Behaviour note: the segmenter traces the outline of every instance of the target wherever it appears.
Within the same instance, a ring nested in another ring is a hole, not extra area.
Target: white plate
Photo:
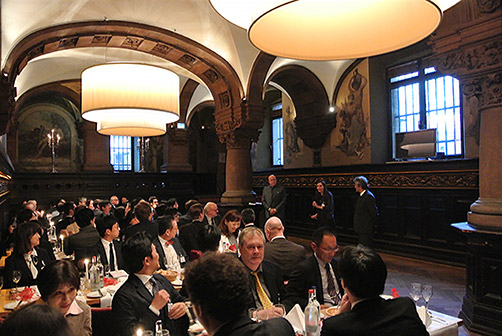
[[[178,286],[182,286],[182,280],[178,279],[174,280],[176,281],[170,282],[173,284],[171,285]]]
[[[98,291],[92,291],[94,292],[89,292],[86,296],[89,298],[101,298],[103,295]]]
[[[29,302],[23,302],[20,304],[19,305],[19,301],[12,301],[14,302],[10,302],[4,305],[4,309],[9,310],[14,310],[16,307],[24,305],[28,303]]]

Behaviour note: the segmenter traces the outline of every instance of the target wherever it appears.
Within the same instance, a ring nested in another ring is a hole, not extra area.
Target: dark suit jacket
[[[287,195],[285,190],[283,186],[277,184],[273,189],[270,185],[264,187],[262,197],[262,201],[265,212],[265,219],[267,219],[271,216],[268,209],[270,208],[274,208],[278,211],[274,216],[279,217],[284,223],[285,219],[285,207]]]
[[[200,230],[204,225],[204,223],[199,221],[194,221],[191,223],[183,226],[179,228],[179,240],[183,249],[188,253],[192,250],[200,250],[199,244],[197,240],[197,235]]]
[[[286,287],[286,300],[285,304],[287,309],[291,308],[294,304],[298,303],[303,310],[308,302],[308,290],[315,286],[316,286],[316,296],[317,300],[320,304],[324,303],[323,291],[322,287],[320,270],[319,269],[318,263],[314,255],[299,263],[292,273],[289,281]],[[340,277],[338,271],[338,263],[334,258],[331,263],[341,295],[343,295],[343,289],[341,285]]]
[[[113,242],[115,253],[115,262],[118,269],[125,270],[125,265],[122,254],[121,250],[122,246],[121,242],[117,240],[114,240]],[[97,245],[97,250],[100,256],[102,264],[105,265],[109,265],[109,261],[106,257],[106,253],[103,246],[102,242],[100,240]]]
[[[294,336],[295,334],[291,324],[283,318],[276,318],[257,323],[251,320],[248,316],[243,315],[239,318],[225,323],[213,336],[290,336]]]
[[[96,229],[93,225],[89,225],[80,229],[79,233],[67,237],[64,241],[64,251],[66,255],[70,255],[75,252],[75,263],[84,258],[90,258],[93,256],[97,255],[97,244],[101,239]]]
[[[218,214],[217,216],[213,218],[213,221],[215,225],[215,228],[220,235],[221,233],[221,232],[219,228],[219,224],[221,220],[221,218]],[[208,225],[209,223],[208,218],[204,215],[202,222],[204,225]]]
[[[124,242],[129,238],[138,232],[142,232],[142,231],[146,232],[151,235],[152,241],[158,234],[158,224],[155,222],[142,221],[134,225],[128,227],[125,232],[124,237],[125,237]]]
[[[168,304],[161,309],[159,317],[149,309],[149,307],[154,298],[138,277],[134,274],[130,274],[127,280],[118,290],[114,296],[112,303],[112,310],[120,335],[127,336],[134,335],[138,327],[142,326],[143,330],[154,330],[154,325],[157,320],[162,320],[164,329],[169,329],[171,335],[175,336],[180,335],[176,329],[173,321],[168,318]],[[186,299],[180,295],[166,278],[159,274],[153,274],[159,285],[159,290],[164,289],[170,294],[170,302],[174,303],[183,301]]]
[[[378,211],[377,209],[374,195],[367,189],[366,192],[356,200],[354,216],[354,229],[356,233],[372,233],[377,219]]]
[[[5,261],[5,288],[10,288],[15,287],[36,285],[36,281],[33,277],[31,272],[28,267],[25,261],[24,256],[16,253],[12,253]],[[37,270],[40,272],[44,266],[51,262],[51,260],[49,256],[45,250],[37,247],[35,247],[38,257],[38,262],[36,266]],[[12,274],[15,269],[21,271],[21,278],[17,286],[12,280]]]
[[[279,297],[280,295],[281,304],[285,294],[284,289],[284,284],[280,270],[279,266],[271,261],[263,260],[261,265],[266,288],[268,289],[270,296],[270,300],[275,304],[279,303]],[[250,284],[255,282],[254,276],[250,274]],[[251,290],[256,293],[254,294],[257,296],[256,290],[252,286]],[[254,300],[252,307],[255,307]]]
[[[179,257],[179,255],[181,255],[185,258],[185,262],[180,264],[182,268],[189,264],[189,258],[187,254],[182,247],[180,242],[178,238],[174,237],[176,238],[173,238],[173,245],[172,245]],[[154,246],[155,245],[157,253],[159,254],[159,263],[161,268],[165,270],[167,268],[164,262],[165,254],[160,242],[160,241],[157,235],[153,241]]]
[[[265,244],[264,259],[271,261],[275,263],[280,266],[283,280],[289,280],[291,273],[296,265],[305,259],[306,252],[304,246],[291,242],[284,238],[277,238],[272,241]]]
[[[321,336],[334,336],[338,335],[349,336],[364,336],[368,335],[377,336],[391,335],[402,336],[424,336],[429,335],[419,317],[414,304],[412,300],[406,297],[403,297],[390,300],[385,300],[379,297],[377,297],[356,304],[351,311],[345,312],[330,318],[324,321]]]

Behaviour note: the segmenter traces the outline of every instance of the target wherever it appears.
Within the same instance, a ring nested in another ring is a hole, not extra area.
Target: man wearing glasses
[[[308,302],[308,290],[314,286],[316,287],[316,298],[322,307],[327,307],[339,305],[344,292],[340,282],[340,278],[338,274],[338,262],[334,257],[339,248],[337,244],[337,240],[333,232],[327,227],[322,227],[313,232],[311,246],[314,252],[312,256],[298,264],[293,271],[286,287],[286,298],[288,305],[293,305],[297,303],[304,309]]]

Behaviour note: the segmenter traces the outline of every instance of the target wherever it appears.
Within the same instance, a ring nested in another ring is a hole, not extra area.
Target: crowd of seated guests
[[[64,317],[64,321],[56,319],[63,331],[69,329],[71,335],[92,336],[91,309],[75,298],[80,286],[79,270],[84,268],[84,260],[97,255],[110,271],[123,270],[129,273],[128,278],[114,295],[112,306],[113,315],[119,334],[130,335],[139,328],[153,330],[156,321],[161,320],[172,336],[185,335],[189,322],[183,302],[190,299],[199,306],[195,312],[205,327],[218,335],[229,326],[239,335],[240,324],[251,335],[259,335],[268,328],[274,329],[274,323],[262,328],[243,314],[250,308],[263,309],[270,318],[281,317],[297,303],[303,309],[307,302],[307,291],[315,285],[317,300],[325,307],[342,304],[343,310],[358,318],[353,307],[362,307],[359,301],[367,299],[353,281],[355,268],[367,266],[358,264],[341,271],[336,256],[339,250],[335,234],[325,226],[313,232],[311,246],[314,254],[306,259],[305,248],[287,240],[281,220],[277,217],[268,218],[263,230],[255,224],[255,215],[253,209],[245,209],[241,212],[231,208],[220,218],[217,204],[212,202],[203,204],[193,199],[185,203],[186,213],[181,215],[176,198],[163,201],[154,196],[132,200],[113,196],[106,200],[80,198],[76,204],[62,199],[52,203],[45,214],[38,210],[36,201],[27,201],[18,212],[14,223],[1,233],[1,252],[11,251],[5,262],[5,287],[38,285],[42,303],[55,308]],[[208,298],[217,297],[222,303],[215,305],[224,312],[223,302],[236,300],[228,287],[227,293],[218,293],[218,287],[201,290],[194,288],[194,284],[218,282],[220,275],[236,271],[240,287],[242,307],[235,307],[235,314],[216,314],[214,302],[207,311]],[[365,260],[379,271],[380,277],[373,276],[365,286],[379,280],[374,294],[381,290],[386,276],[385,266],[373,250],[363,248],[346,254],[346,265],[352,265],[349,258]],[[181,270],[187,268],[187,281],[193,287],[178,292],[168,280],[156,272],[160,269]],[[73,255],[74,261],[56,260],[46,232],[51,226],[55,227],[58,237],[62,235],[65,255]],[[15,323],[34,310],[51,317],[55,311],[33,305],[13,314],[0,330],[16,330]],[[423,326],[407,301],[403,301],[398,308],[406,306],[406,317],[417,334],[423,334]],[[294,335],[288,323],[278,322],[277,326],[282,325],[284,335]],[[338,317],[325,325],[332,326],[345,323]],[[13,276],[14,271],[22,272],[19,280]],[[326,329],[322,335],[335,335]],[[375,304],[388,307],[379,300]],[[222,263],[214,261],[219,255]],[[203,273],[195,274],[199,268]]]

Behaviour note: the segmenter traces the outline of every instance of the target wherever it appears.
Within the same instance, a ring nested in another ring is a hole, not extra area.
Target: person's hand
[[[186,314],[186,309],[187,309],[184,303],[182,302],[177,302],[179,303],[174,303],[172,306],[169,310],[168,317],[173,320],[173,319],[177,319],[181,317]]]
[[[162,289],[156,294],[151,304],[153,307],[160,311],[168,302],[170,298],[170,296],[168,292],[166,290]]]
[[[269,319],[277,317],[281,317],[285,315],[285,314],[284,310],[280,307],[272,307],[268,309],[267,308],[268,313],[268,317]]]
[[[60,234],[64,236],[65,238],[69,236],[70,234],[70,232],[66,229],[62,229],[60,232]]]
[[[8,230],[11,235],[16,227],[16,224],[14,223],[12,224],[8,227]]]
[[[318,206],[316,202],[314,201],[313,200],[312,205],[313,207],[318,208]]]
[[[347,294],[344,294],[340,303],[340,308],[338,311],[338,313],[346,312],[351,310],[351,303]]]
[[[270,211],[270,215],[275,215],[277,211],[275,208],[271,208]]]
[[[318,215],[319,214],[315,214],[311,216],[311,219],[317,219]]]
[[[131,225],[134,225],[139,223],[139,220],[135,217],[133,217],[130,222]]]

